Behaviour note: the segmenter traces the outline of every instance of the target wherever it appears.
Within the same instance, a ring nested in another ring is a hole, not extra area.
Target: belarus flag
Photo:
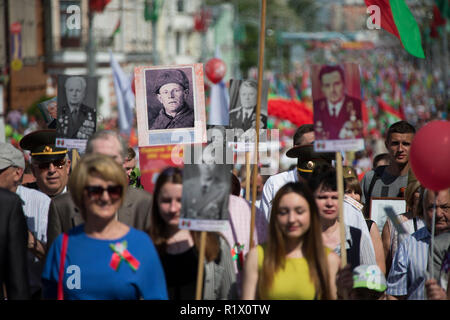
[[[377,5],[380,9],[380,19],[381,27],[395,36],[400,39],[401,42],[406,51],[418,58],[425,58],[424,52],[422,47],[420,30],[414,17],[410,11],[404,0],[365,0],[366,6]],[[375,17],[373,23],[375,24],[379,23]]]

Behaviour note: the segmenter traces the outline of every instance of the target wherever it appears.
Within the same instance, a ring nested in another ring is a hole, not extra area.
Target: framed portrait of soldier
[[[94,77],[66,75],[59,75],[57,79],[58,88],[57,103],[57,119],[56,123],[57,141],[58,145],[64,144],[65,147],[70,148],[83,149],[86,142],[96,130],[96,121],[97,115],[96,111],[97,93],[97,87],[98,79]]]
[[[176,144],[202,143],[206,141],[206,122],[203,71],[202,64],[147,67],[135,67],[135,77],[137,120],[139,147]]]
[[[394,216],[398,216],[406,212],[406,202],[404,198],[392,197],[372,197],[370,203],[369,218],[374,221],[378,226],[380,234],[388,217],[389,210],[394,213]],[[394,219],[394,227],[397,223]]]
[[[45,122],[47,126],[47,128],[56,129],[57,123],[56,124],[57,114],[57,98],[55,97],[48,100],[46,100],[38,104],[38,108],[43,116]]]
[[[316,151],[332,152],[341,151],[358,151],[364,148],[363,132],[361,90],[360,87],[359,66],[354,63],[345,63],[341,65],[313,65],[312,76],[312,87],[315,140],[314,146]]]
[[[239,136],[239,141],[245,141],[254,142],[256,139],[256,122],[258,87],[257,82],[253,80],[241,80],[231,79],[229,88],[230,96],[229,127],[235,130],[237,136]],[[260,120],[260,130],[267,129],[267,119],[268,115],[267,111],[269,82],[268,80],[263,80],[261,97]]]
[[[200,164],[185,164],[184,168],[183,177],[182,207],[179,227],[181,228],[199,231],[205,231],[218,232],[226,230],[229,226],[228,217],[229,219],[228,206],[230,191],[231,175],[230,166],[225,164],[202,163]]]

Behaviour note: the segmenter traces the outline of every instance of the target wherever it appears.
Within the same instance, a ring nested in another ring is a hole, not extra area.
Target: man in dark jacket
[[[0,201],[2,208],[0,211],[0,300],[5,299],[3,288],[5,284],[7,300],[16,300],[30,299],[29,285],[27,267],[27,241],[28,237],[27,230],[27,226],[21,203],[20,197],[6,189],[0,188]]]

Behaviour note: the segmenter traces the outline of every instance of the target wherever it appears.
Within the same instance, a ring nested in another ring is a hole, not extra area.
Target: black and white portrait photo
[[[48,100],[42,102],[38,104],[38,107],[42,114],[45,122],[48,128],[55,129],[56,129],[57,125],[57,98],[55,97]]]
[[[57,113],[57,136],[60,138],[86,140],[96,131],[96,112],[97,90],[97,78],[82,76],[74,76],[60,75],[58,78],[58,93],[57,100],[58,104]]]
[[[150,146],[180,144],[202,143],[206,142],[206,116],[204,86],[203,65],[198,63],[189,65],[136,67],[134,72],[136,99],[136,113],[139,147]]]
[[[186,164],[184,168],[183,179],[182,209],[181,218],[185,219],[200,220],[228,220],[228,203],[231,179],[230,172],[230,167],[227,165],[207,164],[203,163],[201,164]]]
[[[146,70],[147,90],[148,120],[149,130],[182,128],[190,128],[194,127],[195,114],[193,109],[192,80],[192,71],[188,68],[182,68],[178,69]]]
[[[229,128],[242,129],[246,132],[250,129],[255,129],[256,127],[257,88],[257,82],[252,80],[230,80],[230,101]],[[264,79],[262,87],[262,94],[260,116],[260,129],[267,129],[267,99],[269,82]]]

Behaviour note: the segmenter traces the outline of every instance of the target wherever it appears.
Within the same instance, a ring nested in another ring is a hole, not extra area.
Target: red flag
[[[313,113],[311,109],[303,102],[281,98],[270,98],[268,102],[268,114],[283,120],[288,120],[295,125],[299,126],[313,122]]]
[[[89,9],[92,11],[100,13],[103,12],[106,6],[111,0],[89,0]]]
[[[405,120],[405,118],[403,114],[399,111],[395,109],[380,98],[378,98],[377,101],[381,110],[392,116],[399,118],[401,120]]]
[[[446,24],[446,19],[443,18],[438,7],[434,3],[433,10],[433,19],[430,26],[430,37],[433,38],[439,38],[438,28],[437,30],[437,28]]]
[[[401,42],[406,51],[419,58],[425,58],[421,42],[421,36],[419,27],[415,19],[404,0],[365,0],[366,6],[376,5],[379,9],[381,15],[379,22],[382,28],[397,37]],[[374,22],[377,23],[376,19]]]
[[[366,136],[367,136],[368,132],[368,129],[369,119],[367,107],[364,101],[362,101],[361,109],[362,113],[363,129],[363,135]]]

